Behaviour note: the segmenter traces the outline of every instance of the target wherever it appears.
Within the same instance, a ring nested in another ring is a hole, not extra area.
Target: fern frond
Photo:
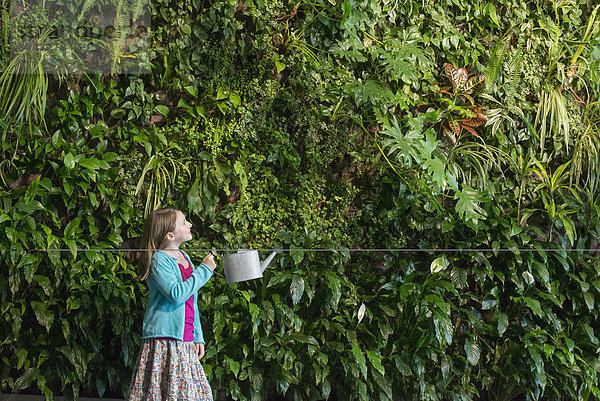
[[[81,11],[78,18],[78,22],[85,18],[85,14],[99,1],[97,0],[85,0],[82,7]]]
[[[516,47],[515,54],[511,58],[508,68],[508,87],[506,97],[506,104],[509,105],[513,104],[514,99],[516,91],[520,84],[523,67],[523,52],[521,44]]]
[[[133,0],[131,6],[132,20],[135,21],[144,13],[144,8],[149,5],[149,0]]]
[[[504,59],[509,47],[509,37],[500,41],[495,47],[492,53],[488,62],[485,74],[487,80],[487,84],[488,88],[492,88],[495,84],[501,67],[504,61]]]
[[[127,4],[126,0],[116,0],[116,9],[114,21],[115,33],[111,45],[111,59],[112,63],[111,70],[114,74],[117,70],[117,65],[120,61],[123,46],[127,37],[129,25],[129,14],[125,8]]]

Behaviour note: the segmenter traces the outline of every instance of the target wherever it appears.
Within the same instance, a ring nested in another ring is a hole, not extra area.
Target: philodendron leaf
[[[466,339],[464,347],[467,359],[471,365],[475,366],[478,362],[479,361],[481,352],[480,347],[476,342],[471,339]]]
[[[476,225],[480,219],[487,217],[486,211],[479,206],[480,203],[487,202],[491,199],[485,196],[485,192],[476,190],[464,183],[462,191],[457,191],[454,196],[457,201],[455,208],[460,217],[466,221],[470,220]]]
[[[304,279],[298,275],[294,275],[291,282],[290,287],[290,291],[294,305],[298,303],[302,296],[304,292],[305,284]]]

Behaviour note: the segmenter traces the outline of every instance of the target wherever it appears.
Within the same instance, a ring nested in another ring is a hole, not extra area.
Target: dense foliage
[[[599,282],[598,240],[600,236],[600,17],[591,1],[318,0],[312,2],[153,0],[150,63],[150,72],[120,74],[115,70],[125,55],[113,49],[112,74],[36,70],[35,57],[67,57],[64,53],[46,50],[16,59],[10,51],[10,31],[17,17],[2,0],[1,150],[0,265],[0,390],[13,392],[38,391],[47,396],[119,395],[127,389],[139,346],[146,287],[137,280],[131,253],[101,250],[135,248],[145,213],[158,206],[175,205],[186,213],[196,229],[188,249],[286,248],[260,280],[229,285],[217,277],[201,290],[200,305],[208,350],[203,363],[213,390],[237,400],[266,400],[279,394],[294,400],[584,400],[600,398]],[[108,4],[140,8],[141,2],[74,0],[68,6],[79,22],[82,11],[92,16]],[[52,20],[40,9],[42,25]],[[190,252],[197,263],[204,253]]]

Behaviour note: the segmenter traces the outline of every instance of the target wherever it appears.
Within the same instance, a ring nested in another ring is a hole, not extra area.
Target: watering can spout
[[[264,271],[270,263],[275,256],[276,254],[280,252],[280,250],[276,249],[262,262],[260,263],[261,271],[264,272]]]

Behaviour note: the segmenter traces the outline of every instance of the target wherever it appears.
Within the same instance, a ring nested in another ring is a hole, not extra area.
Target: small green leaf
[[[76,217],[76,218],[69,222],[65,228],[64,233],[64,237],[67,238],[73,238],[73,233],[77,232],[82,219],[81,217]]]
[[[237,107],[241,105],[241,97],[237,94],[233,93],[229,95],[229,98],[230,100],[234,106],[235,107]]]
[[[17,356],[18,362],[17,360],[17,365],[16,369],[19,370],[22,368],[25,361],[27,357],[28,353],[27,349],[23,348],[19,348],[18,350],[14,352],[15,356]]]
[[[225,93],[222,88],[219,88],[217,92],[216,100],[220,100],[227,99],[228,97]]]
[[[277,73],[281,73],[286,67],[286,65],[285,64],[280,62],[276,60],[275,62],[276,70],[277,68]]]
[[[161,114],[166,117],[169,113],[169,109],[167,106],[161,105],[156,105],[155,108],[155,110],[159,112]]]
[[[190,85],[185,88],[193,97],[197,97],[198,95],[198,87],[196,86],[192,86]]]
[[[66,154],[63,161],[65,165],[68,169],[71,169],[75,167],[75,159],[73,155],[70,152]]]
[[[189,24],[184,24],[180,26],[180,28],[183,34],[188,35],[192,34],[191,33],[191,28]]]
[[[118,119],[122,118],[125,114],[127,112],[123,109],[119,108],[114,108],[116,109],[112,109],[110,113],[113,118]]]

